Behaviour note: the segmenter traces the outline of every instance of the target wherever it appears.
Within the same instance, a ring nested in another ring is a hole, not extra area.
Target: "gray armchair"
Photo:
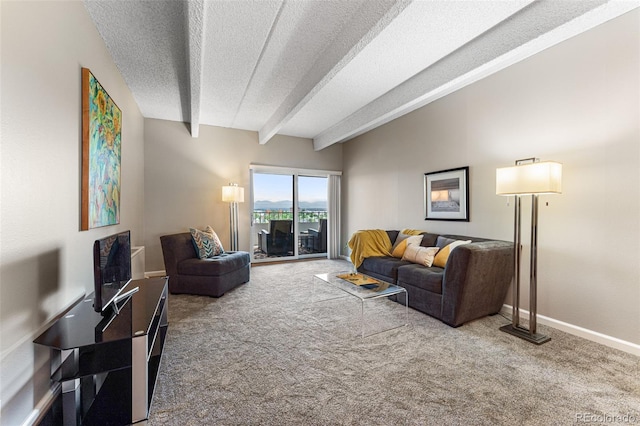
[[[312,239],[313,243],[313,252],[323,253],[327,251],[327,219],[320,219],[319,224],[319,229],[308,229],[309,235],[313,237]]]
[[[240,251],[225,252],[212,258],[198,259],[192,240],[191,234],[187,232],[160,237],[166,272],[169,277],[169,292],[174,293],[182,293],[220,297],[226,292],[241,284],[250,281],[250,256],[248,252]]]
[[[268,255],[285,256],[290,253],[293,254],[293,245],[294,241],[293,234],[293,224],[292,220],[270,220],[270,231],[262,230],[260,234],[260,241],[259,248]]]

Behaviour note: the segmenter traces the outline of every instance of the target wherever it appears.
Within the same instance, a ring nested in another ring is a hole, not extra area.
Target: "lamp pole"
[[[237,251],[238,247],[238,219],[237,202],[229,202],[230,212],[230,237],[231,251]]]
[[[231,251],[238,251],[238,202],[244,202],[244,188],[240,187],[234,183],[230,183],[229,185],[222,188],[222,200],[229,203],[230,213],[230,245]]]

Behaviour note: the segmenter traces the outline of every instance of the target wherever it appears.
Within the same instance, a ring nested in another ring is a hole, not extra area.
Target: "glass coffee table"
[[[325,301],[338,298],[352,296],[356,298],[360,301],[360,310],[361,336],[365,338],[365,302],[370,302],[381,298],[400,297],[404,299],[404,322],[369,335],[377,334],[383,331],[388,331],[408,325],[408,294],[405,288],[360,273],[344,272],[332,273],[317,274],[313,276],[314,294],[319,285],[327,285],[340,290],[343,294],[339,296],[327,298],[317,301]]]

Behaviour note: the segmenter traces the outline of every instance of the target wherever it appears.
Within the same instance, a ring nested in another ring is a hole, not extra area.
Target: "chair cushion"
[[[250,264],[250,257],[248,252],[226,252],[210,258],[202,259],[193,258],[184,260],[178,263],[177,270],[178,274],[183,275],[214,276],[223,275],[238,270]]]

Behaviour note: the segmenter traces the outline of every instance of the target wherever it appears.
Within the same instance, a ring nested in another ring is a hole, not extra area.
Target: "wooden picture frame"
[[[425,220],[469,221],[469,166],[427,173],[424,174],[424,194]]]
[[[81,231],[120,223],[121,166],[121,138],[122,112],[88,68],[82,68],[82,173],[81,196]]]

